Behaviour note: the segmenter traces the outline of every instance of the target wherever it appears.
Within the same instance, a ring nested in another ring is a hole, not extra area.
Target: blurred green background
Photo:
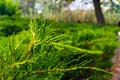
[[[65,8],[72,3],[72,0],[67,0],[64,6],[62,1],[57,3],[53,4],[57,0],[12,0],[0,0],[0,73],[0,79],[3,80],[60,80],[110,80],[112,76],[111,68],[113,64],[111,60],[114,55],[114,50],[119,46],[118,41],[117,34],[119,30],[117,23],[119,20],[119,5],[113,2],[108,1],[108,2],[101,2],[101,6],[105,6],[110,4],[113,6],[107,10],[103,10],[103,14],[106,22],[104,25],[98,24],[96,18],[94,10],[75,10],[73,11],[69,10],[65,10]],[[35,7],[35,4],[39,5],[39,9]],[[42,11],[39,10],[40,6],[42,6],[41,9]],[[88,4],[90,3],[86,3],[86,5]]]

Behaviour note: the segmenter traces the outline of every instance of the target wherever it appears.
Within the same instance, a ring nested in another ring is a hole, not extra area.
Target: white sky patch
[[[94,9],[93,0],[77,0],[73,1],[69,6],[69,9],[72,10],[93,10]],[[108,6],[103,6],[101,7],[105,10],[108,10],[111,6],[111,4],[108,4]],[[119,4],[120,4],[117,0],[113,0],[114,3]],[[109,0],[108,0],[102,0],[100,1],[109,2]]]
[[[114,3],[119,4],[120,4],[118,1],[119,0],[113,0]]]
[[[34,9],[35,8],[36,9],[38,14],[41,14],[43,9],[42,10],[42,6],[38,3],[35,3]]]
[[[57,4],[62,0],[57,0],[56,3]]]
[[[85,1],[81,0],[76,0],[72,2],[69,6],[70,10],[85,10],[94,9],[93,2],[92,0],[83,0]]]

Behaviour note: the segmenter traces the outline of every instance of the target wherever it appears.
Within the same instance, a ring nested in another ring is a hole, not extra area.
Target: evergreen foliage
[[[31,79],[38,80],[38,79],[45,80],[71,80],[69,79],[76,80],[83,79],[90,80],[88,79],[97,80],[109,80],[111,77],[110,67],[112,66],[111,59],[111,58],[113,51],[117,46],[117,36],[116,36],[118,29],[118,27],[112,26],[101,27],[101,25],[94,25],[82,23],[80,24],[74,23],[52,22],[54,21],[44,20],[32,19],[29,24],[29,28],[28,26],[27,29],[23,29],[19,32],[16,34],[11,35],[6,37],[3,35],[1,35],[0,40],[0,73],[0,78],[4,80],[27,80]],[[21,25],[21,27],[22,27],[26,25]]]

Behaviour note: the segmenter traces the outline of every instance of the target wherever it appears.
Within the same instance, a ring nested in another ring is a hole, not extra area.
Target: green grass
[[[77,80],[81,79],[90,80],[108,80],[111,78],[111,74],[112,74],[110,69],[112,65],[111,58],[112,58],[114,49],[117,48],[118,44],[117,39],[117,33],[120,29],[116,26],[112,26],[108,25],[104,26],[94,24],[80,23],[80,24],[69,22],[70,23],[56,22],[47,20],[31,19],[30,23],[29,24],[29,19],[21,18],[10,19],[10,17],[6,17],[8,18],[7,20],[3,18],[0,23],[1,34],[0,38],[0,79],[5,80],[40,80]],[[6,32],[1,31],[5,28],[9,30],[9,24],[11,25],[15,24],[16,30],[12,31],[10,35]],[[8,20],[12,21],[15,23],[10,23],[6,21]],[[7,28],[5,24],[5,22],[8,26]],[[7,36],[2,34],[8,34]]]

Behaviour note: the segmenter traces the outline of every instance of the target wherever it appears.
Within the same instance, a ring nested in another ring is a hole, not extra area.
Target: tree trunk
[[[100,0],[93,0],[93,5],[94,3],[95,12],[98,25],[99,24],[104,25],[105,23],[105,21],[102,11],[100,4]]]

